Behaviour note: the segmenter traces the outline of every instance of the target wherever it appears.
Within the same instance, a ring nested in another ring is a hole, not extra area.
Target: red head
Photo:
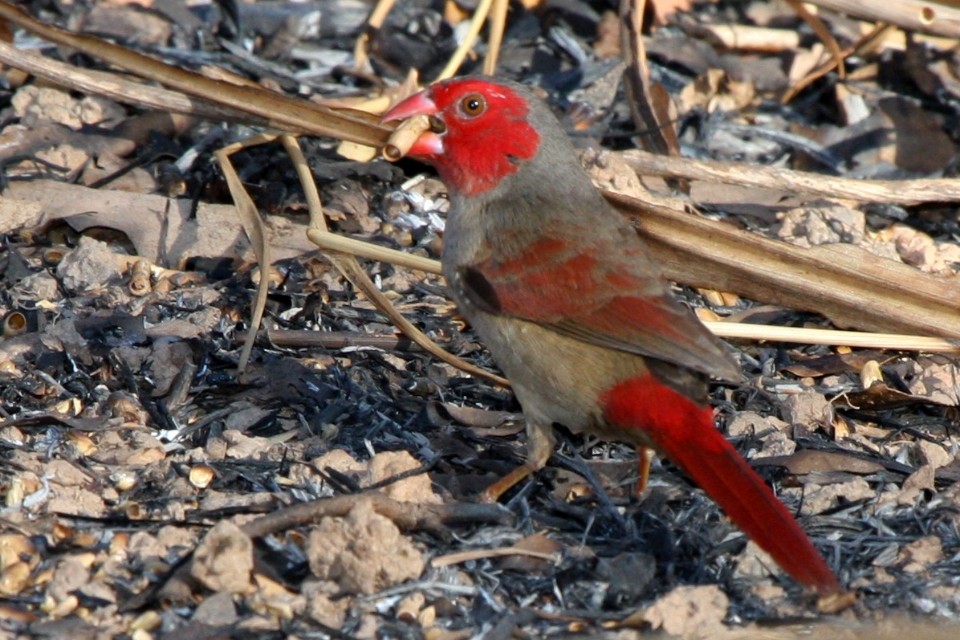
[[[534,157],[540,145],[540,135],[527,119],[530,108],[530,98],[520,89],[486,79],[466,78],[440,82],[398,104],[384,116],[383,121],[399,120],[419,115],[430,116],[433,130],[423,133],[409,151],[409,156],[433,165],[449,188],[463,195],[476,195],[497,186],[503,178],[516,172],[521,163]]]

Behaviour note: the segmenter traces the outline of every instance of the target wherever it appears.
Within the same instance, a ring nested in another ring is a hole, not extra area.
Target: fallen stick
[[[902,0],[885,0],[881,2],[863,2],[863,0],[806,0],[811,4],[868,20],[894,24],[907,30],[954,38],[960,37],[960,10],[954,1]]]
[[[630,167],[640,175],[697,180],[787,191],[818,196],[907,206],[933,202],[960,202],[960,181],[954,179],[868,180],[838,177],[744,163],[722,162],[681,157],[661,156],[638,150],[629,150],[620,154]]]
[[[267,329],[266,334],[270,343],[277,347],[298,348],[318,348],[334,350],[338,350],[352,347],[357,348],[372,348],[403,351],[418,350],[418,346],[406,336],[400,335],[378,334],[364,334],[355,332],[337,331],[326,332],[310,330]]]

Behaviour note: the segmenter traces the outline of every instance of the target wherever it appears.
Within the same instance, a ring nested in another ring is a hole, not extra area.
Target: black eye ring
[[[485,98],[480,93],[476,93],[465,96],[460,102],[460,109],[466,116],[473,117],[479,116],[486,110],[487,106]]]

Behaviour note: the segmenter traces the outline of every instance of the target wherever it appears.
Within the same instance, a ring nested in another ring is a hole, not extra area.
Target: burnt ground
[[[743,368],[743,382],[712,387],[720,427],[772,485],[858,600],[849,610],[827,616],[728,522],[716,506],[668,462],[656,462],[649,490],[633,497],[636,465],[632,448],[565,435],[547,469],[508,494],[500,506],[474,506],[478,492],[523,460],[523,417],[509,390],[459,371],[414,346],[305,239],[306,206],[289,160],[277,144],[235,154],[233,162],[278,242],[263,327],[245,373],[237,370],[260,269],[254,261],[211,151],[252,132],[240,125],[198,121],[151,129],[150,113],[51,86],[6,68],[0,84],[4,193],[0,203],[0,312],[6,321],[0,354],[0,629],[11,637],[148,637],[190,633],[203,637],[633,637],[649,632],[695,637],[893,636],[948,637],[960,610],[960,464],[957,460],[957,359],[949,354],[731,340]],[[845,80],[834,71],[808,81],[823,48],[814,32],[785,3],[697,3],[651,31],[646,42],[651,74],[675,99],[680,147],[688,155],[873,179],[954,176],[958,137],[957,53],[948,42],[892,29],[879,46],[848,57]],[[27,3],[33,16],[104,36],[190,68],[210,62],[271,86],[333,99],[372,96],[402,80],[410,63],[431,79],[450,57],[464,10],[417,0],[395,10],[372,40],[370,69],[351,72],[353,47],[369,8],[349,0],[329,0],[316,30],[292,28],[303,9],[281,3],[242,7],[239,31],[229,11],[159,2],[147,9],[108,3]],[[546,2],[512,6],[501,54],[501,75],[538,85],[581,147],[604,150],[589,157],[599,180],[618,187],[637,181],[616,154],[636,145],[609,3]],[[685,197],[711,217],[793,245],[855,245],[953,283],[960,260],[957,206],[934,203],[904,207],[776,193],[744,193],[696,183]],[[345,159],[331,140],[306,139],[307,150],[333,232],[438,259],[446,201],[443,186],[420,164]],[[438,277],[365,260],[364,268],[400,311],[446,350],[491,371],[496,366],[448,301]],[[777,325],[830,327],[821,316],[679,284],[676,293],[705,314]],[[762,50],[720,46],[704,28],[716,24],[760,27],[772,42]],[[824,12],[829,32],[846,48],[863,36],[863,23]],[[19,33],[15,44],[86,67],[97,63]],[[307,514],[282,509],[307,503]]]

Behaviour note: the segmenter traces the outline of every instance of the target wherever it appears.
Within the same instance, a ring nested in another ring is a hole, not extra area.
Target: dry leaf
[[[807,449],[785,456],[772,456],[756,458],[751,461],[752,466],[778,466],[786,469],[793,475],[800,476],[814,473],[825,474],[835,472],[840,472],[867,475],[883,471],[885,467],[878,462],[859,456],[851,454],[829,451]]]
[[[517,571],[527,574],[532,573],[543,574],[552,570],[553,562],[545,559],[527,555],[518,555],[504,556],[498,563],[501,569]],[[560,553],[563,547],[560,543],[550,538],[543,532],[539,532],[523,538],[512,545],[513,548],[549,555]]]
[[[133,242],[138,254],[155,264],[174,267],[192,257],[232,257],[245,260],[252,259],[252,254],[233,206],[199,203],[194,216],[192,201],[170,199],[163,196],[94,189],[50,181],[35,181],[30,183],[15,182],[10,184],[4,193],[4,198],[30,203],[31,210],[38,213],[34,219],[20,221],[26,226],[36,226],[55,220],[62,220],[79,232],[94,227],[105,227],[122,232]],[[306,226],[273,216],[266,226],[273,249],[272,257],[277,260],[301,255],[315,248],[306,237]],[[138,215],[130,215],[130,211],[137,211]]]
[[[737,111],[751,104],[755,97],[755,89],[751,82],[732,80],[722,69],[709,69],[706,74],[699,77],[692,83],[687,85],[681,92],[678,99],[680,113],[688,113],[696,109],[704,109],[709,112],[720,111]]]

